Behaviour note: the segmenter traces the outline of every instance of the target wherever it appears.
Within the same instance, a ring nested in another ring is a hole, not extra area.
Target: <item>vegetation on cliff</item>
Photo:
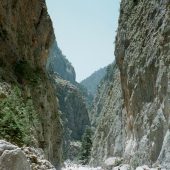
[[[3,98],[0,98],[0,134],[1,138],[16,144],[20,146],[25,145],[30,145],[32,141],[32,139],[31,139],[34,128],[38,122],[37,114],[33,106],[33,102],[31,98],[27,99],[24,99],[24,98],[19,87],[15,86],[10,89],[9,95],[8,93],[7,97],[5,94]]]
[[[79,155],[79,159],[80,161],[83,165],[87,165],[89,163],[90,157],[92,146],[92,131],[90,127],[87,127],[82,137],[82,143]]]

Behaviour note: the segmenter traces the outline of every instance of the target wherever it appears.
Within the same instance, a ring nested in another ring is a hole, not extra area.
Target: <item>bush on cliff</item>
[[[88,129],[87,127],[82,138],[82,144],[79,157],[80,161],[83,165],[85,165],[89,163],[90,156],[92,145],[92,132],[91,128],[88,127]]]
[[[20,146],[24,144],[28,145],[31,141],[31,128],[37,121],[36,113],[35,112],[33,106],[32,100],[30,99],[23,99],[21,91],[18,87],[14,87],[11,91],[9,95],[2,99],[0,99],[0,137],[1,139],[5,139],[16,144]]]

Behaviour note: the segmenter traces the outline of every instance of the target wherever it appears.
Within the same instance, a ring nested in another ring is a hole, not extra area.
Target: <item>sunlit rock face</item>
[[[116,64],[112,64],[114,65],[110,65],[110,67],[107,72],[105,77],[100,85],[98,89],[98,93],[95,99],[94,106],[91,114],[92,116],[92,125],[96,128],[93,140],[93,144],[92,148],[90,164],[94,166],[98,166],[99,165],[101,166],[108,157],[117,156],[122,156],[124,147],[124,130],[123,126],[124,122],[123,123],[124,116],[122,111],[122,107],[123,103],[122,96],[120,81],[120,73]]]
[[[169,134],[169,118],[170,96],[170,26],[170,5],[169,0],[157,1],[152,0],[150,1],[145,0],[143,1],[122,1],[121,5],[118,32],[116,40],[116,47],[115,54],[117,63],[120,69],[121,77],[121,83],[124,101],[124,107],[127,119],[125,123],[126,135],[126,146],[124,152],[124,156],[133,162],[144,163],[150,165],[158,161],[161,163],[169,158],[169,154],[165,151],[163,156],[162,150],[164,150],[164,144],[168,140],[167,134]],[[167,151],[170,145],[166,145]]]
[[[104,127],[96,131],[94,139],[98,136],[101,136],[98,141],[95,141],[94,146],[98,144],[98,148],[106,148],[99,152],[97,147],[93,147],[92,158],[96,156],[97,163],[100,163],[101,157],[108,157],[108,150],[112,152],[111,155],[117,155],[113,151],[117,150],[119,145],[121,149],[120,155],[124,158],[124,161],[129,163],[134,167],[145,164],[151,167],[161,164],[164,168],[170,169],[169,161],[170,157],[169,152],[170,148],[169,139],[169,122],[170,100],[170,5],[169,0],[160,1],[150,0],[138,0],[130,1],[122,0],[120,8],[120,14],[118,31],[116,39],[116,45],[115,50],[116,62],[120,71],[120,81],[123,100],[123,105],[119,107],[118,106],[121,102],[116,103],[112,100],[110,100],[110,105],[114,108],[108,107],[106,112],[102,111],[102,114],[108,115],[107,114],[111,108],[110,114],[113,118],[102,123],[102,118],[99,119],[98,127]],[[116,131],[123,131],[119,143],[116,147],[115,142],[114,142],[118,135],[114,136]],[[115,116],[117,117],[121,117],[120,126],[118,126]],[[111,134],[105,131],[109,128],[114,130]],[[105,93],[106,97],[105,98],[109,101],[110,96]],[[115,121],[115,126],[111,126],[109,123]],[[109,137],[110,141],[103,144],[102,140],[106,142]],[[103,108],[103,104],[96,108],[98,109]],[[115,85],[110,92],[114,93]],[[116,106],[118,109],[115,110]]]
[[[55,166],[59,166],[61,159],[62,129],[58,108],[58,103],[54,94],[53,88],[46,74],[45,69],[46,61],[48,57],[50,48],[55,39],[54,33],[51,21],[48,15],[46,5],[44,0],[38,0],[40,1],[32,0],[34,1],[26,0],[23,1],[19,0],[1,0],[0,7],[0,77],[0,81],[6,83],[16,86],[21,90],[24,101],[31,98],[33,101],[33,106],[35,110],[38,115],[39,124],[35,127],[33,127],[36,141],[37,142],[33,143],[36,147],[41,147],[45,152],[46,158],[52,162]]]

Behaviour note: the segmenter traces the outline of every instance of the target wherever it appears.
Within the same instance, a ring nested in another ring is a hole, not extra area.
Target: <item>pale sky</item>
[[[59,46],[63,53],[72,64],[74,66],[76,73],[76,78],[78,82],[84,79],[90,75],[95,71],[113,62],[114,60],[114,43],[117,27],[119,12],[120,0],[46,0],[48,11],[52,19],[57,41]]]

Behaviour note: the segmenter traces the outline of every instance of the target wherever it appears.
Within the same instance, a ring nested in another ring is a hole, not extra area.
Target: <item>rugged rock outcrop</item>
[[[43,150],[39,148],[35,149],[35,148],[26,147],[22,148],[22,149],[8,142],[1,140],[0,141],[0,170],[56,170],[54,166],[48,161],[45,159]]]
[[[92,111],[91,116],[92,125],[96,128],[93,140],[93,143],[91,155],[91,161],[90,161],[93,166],[102,165],[107,158],[113,156],[113,155],[122,157],[124,144],[123,145],[124,131],[123,124],[122,105],[123,105],[121,89],[120,80],[120,73],[115,63],[108,68],[108,71],[105,77],[99,87],[97,95],[95,99],[94,106]]]
[[[30,164],[31,170],[56,170],[56,168],[47,160],[45,158],[43,150],[41,148],[25,147],[23,148],[22,149],[23,153],[24,153],[27,158],[27,159]]]
[[[69,81],[73,84],[75,84],[76,80],[75,81],[76,77],[76,76],[74,68],[64,55],[62,53],[57,44],[57,42],[54,42],[51,48],[50,47],[50,52],[47,64],[47,68],[50,74],[57,74],[62,78]]]
[[[59,103],[60,109],[62,113],[61,117],[63,121],[64,129],[64,136],[63,145],[64,157],[65,159],[69,158],[69,159],[77,157],[79,155],[74,155],[74,152],[73,154],[71,148],[75,149],[70,145],[75,141],[81,141],[82,135],[84,134],[85,130],[90,124],[88,113],[88,111],[86,107],[85,99],[83,98],[82,94],[78,88],[70,82],[66,80],[62,79],[57,75],[53,74],[51,78],[55,87],[55,93],[59,100]]]
[[[0,81],[3,86],[5,85],[10,86],[13,88],[17,86],[19,90],[19,95],[22,102],[19,104],[26,103],[30,98],[32,101],[31,108],[36,111],[38,122],[33,128],[35,140],[33,143],[36,147],[41,147],[45,152],[46,158],[52,162],[56,167],[60,164],[61,158],[62,128],[59,115],[58,107],[58,103],[54,94],[53,88],[45,72],[46,61],[48,57],[50,48],[55,40],[52,24],[47,12],[46,5],[44,0],[34,1],[27,0],[23,1],[19,0],[1,0],[0,7],[0,77]],[[8,106],[8,96],[2,94],[0,100]],[[18,107],[13,107],[14,113],[19,113]],[[9,137],[10,128],[6,134],[0,137]],[[4,107],[0,107],[0,113],[5,113]],[[14,101],[10,106],[14,106],[16,101]],[[0,131],[3,133],[3,127]],[[20,115],[25,113],[24,110]],[[17,124],[14,119],[15,126]],[[22,136],[18,137],[22,139]]]
[[[142,1],[135,1],[122,1],[121,6],[118,32],[116,40],[116,49],[115,54],[117,63],[120,69],[121,76],[121,80],[124,102],[124,109],[126,113],[126,120],[125,124],[126,134],[126,146],[124,152],[125,157],[136,164],[146,164],[151,165],[157,161],[161,163],[170,158],[167,152],[163,153],[164,147],[163,143],[166,143],[168,138],[169,130],[170,88],[170,9],[170,4],[169,0],[159,1],[152,0],[150,1],[146,0]],[[170,149],[170,145],[166,145],[166,150]],[[169,169],[168,163],[165,167]]]
[[[64,123],[68,125],[66,125],[70,130],[71,135],[70,133],[71,138],[76,140],[80,140],[82,135],[83,135],[85,129],[89,124],[89,120],[88,113],[85,102],[78,88],[69,82],[65,80],[55,77],[56,93],[57,97],[58,96],[60,108],[65,118],[62,118],[66,121]]]
[[[109,100],[110,96],[105,93],[106,97],[106,101],[111,102],[110,107],[107,107],[106,111],[102,111],[100,120],[98,124],[94,139],[91,163],[100,163],[101,157],[108,157],[108,150],[112,156],[118,155],[124,158],[124,162],[129,163],[132,169],[133,169],[140,165],[157,166],[160,164],[163,168],[170,169],[169,140],[169,121],[170,99],[170,15],[170,4],[169,0],[160,1],[150,0],[136,0],[130,1],[122,0],[120,10],[120,14],[118,31],[116,41],[115,55],[117,64],[120,70],[121,88],[118,93],[122,90],[123,104],[122,106],[120,101],[114,104],[114,100]],[[114,91],[120,84],[117,85],[112,89],[110,93],[116,95]],[[109,114],[110,119],[103,121],[101,120],[108,117]],[[99,105],[97,111],[104,107]],[[113,125],[109,124],[114,121]],[[100,147],[105,149],[100,150]],[[113,133],[107,133],[111,131]]]
[[[0,170],[31,170],[30,164],[28,160],[27,159],[27,158],[20,148],[5,141],[0,140]]]

